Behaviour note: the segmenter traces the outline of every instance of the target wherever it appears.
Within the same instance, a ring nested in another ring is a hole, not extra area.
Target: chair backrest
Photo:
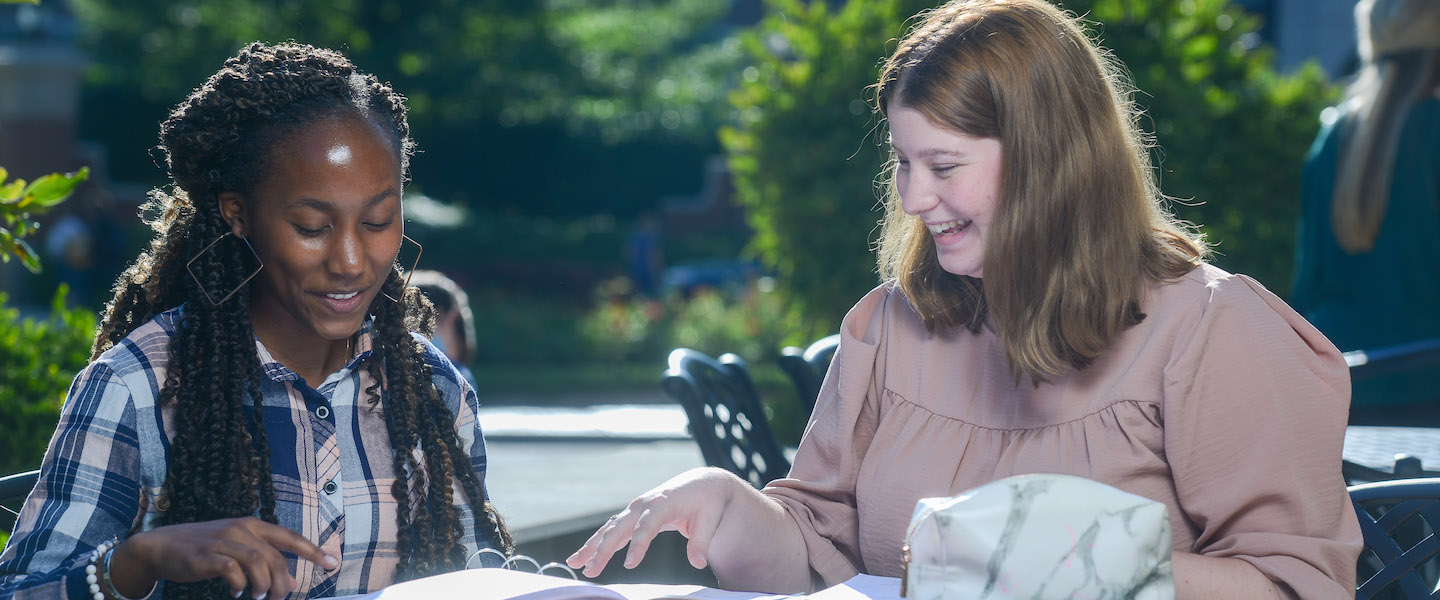
[[[661,384],[666,393],[681,403],[688,417],[690,431],[700,448],[707,465],[724,468],[748,481],[757,488],[788,473],[790,466],[781,446],[770,428],[744,361],[734,354],[724,354],[718,360],[695,350],[680,348],[671,352]]]
[[[1366,600],[1379,597],[1397,597],[1409,599],[1432,598],[1440,575],[1440,538],[1436,534],[1436,528],[1440,526],[1440,478],[1413,478],[1371,483],[1348,487],[1349,493],[1360,523],[1364,544],[1357,571],[1358,579],[1357,600]]]
[[[1419,457],[1407,454],[1397,454],[1394,458],[1394,463],[1392,469],[1388,471],[1346,460],[1342,460],[1342,474],[1347,485],[1351,485],[1400,479],[1428,477],[1440,477],[1440,472],[1426,469]]]
[[[840,334],[833,334],[815,341],[806,348],[802,349],[796,346],[783,347],[779,361],[779,367],[790,377],[807,417],[813,412],[818,393],[827,371],[840,342]]]
[[[1352,380],[1365,379],[1400,372],[1440,367],[1440,338],[1418,341],[1386,347],[1345,352],[1343,356],[1347,363]]]
[[[11,475],[0,478],[0,530],[8,533],[12,532],[21,506],[34,488],[38,479],[39,470],[35,470]]]

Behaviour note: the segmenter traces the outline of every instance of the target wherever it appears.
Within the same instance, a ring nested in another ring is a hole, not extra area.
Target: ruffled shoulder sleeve
[[[1206,266],[1193,272],[1157,309],[1183,311],[1180,340],[1166,367],[1164,409],[1165,448],[1181,509],[1198,530],[1193,552],[1212,556],[1241,558],[1253,564],[1295,598],[1353,598],[1361,536],[1339,467],[1349,404],[1349,373],[1340,352],[1316,329],[1255,280]]]
[[[908,303],[896,287],[887,283],[872,290],[851,309],[842,323],[840,343],[818,395],[816,405],[788,477],[770,483],[763,492],[781,503],[802,532],[813,572],[828,586],[847,580],[862,570],[855,491],[860,465],[875,434],[879,419],[878,396],[883,384],[878,374],[883,373],[883,350],[888,315],[896,309],[896,302],[908,309]]]

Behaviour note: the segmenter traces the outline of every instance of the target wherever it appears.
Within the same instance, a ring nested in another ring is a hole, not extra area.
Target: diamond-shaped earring
[[[403,298],[404,289],[408,289],[410,280],[418,266],[418,262],[423,251],[423,246],[408,236],[402,234],[403,240],[409,242],[417,247],[417,253],[411,268],[406,273],[405,283],[402,287],[401,294]],[[386,294],[382,290],[382,295],[393,302],[397,303],[401,302],[401,300]]]
[[[193,263],[207,252],[224,238],[233,234],[233,232],[226,232],[207,245],[202,251],[186,263],[186,269],[202,292],[213,305],[217,306],[227,301],[247,283],[257,275],[264,266],[262,261],[246,237],[238,236],[254,256],[259,266],[226,295],[217,302],[199,279],[193,268]]]

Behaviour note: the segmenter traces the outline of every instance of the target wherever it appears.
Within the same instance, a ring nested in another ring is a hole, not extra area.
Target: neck
[[[281,333],[272,333],[256,327],[256,335],[277,362],[299,375],[311,388],[318,388],[329,375],[341,369],[348,361],[353,354],[355,334],[339,340],[321,340],[317,343],[313,341],[306,343]]]

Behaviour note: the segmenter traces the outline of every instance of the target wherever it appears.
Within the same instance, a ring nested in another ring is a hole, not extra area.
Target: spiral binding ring
[[[494,554],[499,557],[502,562],[502,569],[509,558],[501,551],[491,548],[482,548],[470,556],[465,564],[465,569],[470,569],[471,562],[477,558],[488,553]],[[481,568],[484,568],[483,561],[482,559]]]
[[[540,568],[537,572],[541,574],[547,574],[546,571],[553,568],[557,568],[568,574],[572,580],[578,580],[579,578],[575,571],[563,563],[555,562],[550,562]]]
[[[493,554],[503,561],[498,568],[513,570],[521,570],[516,567],[521,563],[530,563],[534,568],[533,573],[548,575],[547,571],[558,569],[569,575],[572,580],[580,580],[578,576],[573,569],[562,563],[552,562],[542,565],[532,557],[524,555],[507,556],[503,553],[493,548],[482,548],[471,555],[466,561],[465,568],[470,570],[472,561],[486,554]],[[479,568],[485,568],[482,560]]]

